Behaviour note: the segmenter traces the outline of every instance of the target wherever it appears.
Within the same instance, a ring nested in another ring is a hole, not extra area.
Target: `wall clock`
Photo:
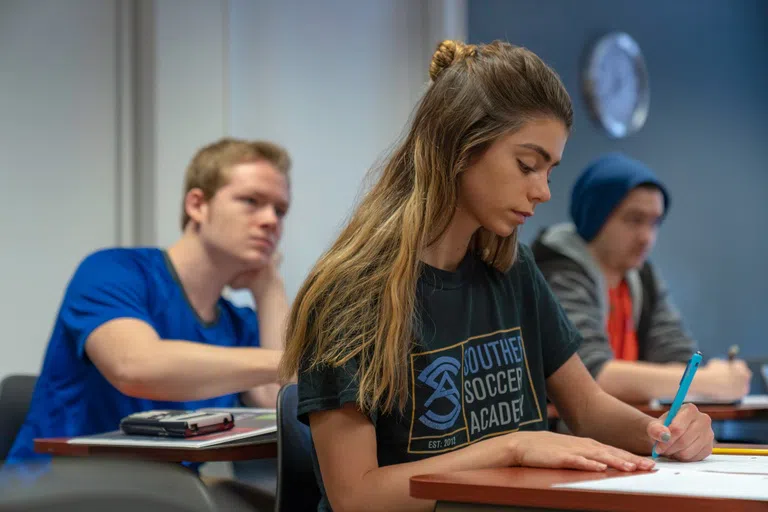
[[[639,46],[633,38],[624,32],[612,32],[602,37],[590,48],[583,72],[583,90],[590,112],[607,134],[614,138],[621,138],[637,132],[644,124],[648,115],[650,96],[648,74],[644,59]]]

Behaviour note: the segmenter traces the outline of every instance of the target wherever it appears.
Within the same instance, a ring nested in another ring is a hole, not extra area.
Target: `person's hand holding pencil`
[[[735,344],[729,347],[727,354],[728,359],[710,359],[707,364],[700,369],[698,379],[701,387],[699,392],[709,397],[726,400],[738,400],[746,396],[749,392],[752,373],[744,361],[737,358],[740,350],[739,346]]]

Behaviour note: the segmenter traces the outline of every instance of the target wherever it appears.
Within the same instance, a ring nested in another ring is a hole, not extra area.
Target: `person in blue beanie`
[[[669,397],[675,394],[686,362],[697,348],[694,341],[683,327],[680,314],[673,305],[658,270],[647,259],[655,242],[659,227],[669,211],[670,194],[653,171],[643,163],[624,154],[615,152],[603,155],[590,163],[578,178],[573,188],[570,207],[571,223],[558,224],[542,231],[531,246],[537,263],[570,319],[585,338],[578,352],[592,375],[605,391],[627,402],[640,403],[659,397]],[[744,362],[713,359],[700,369],[690,389],[690,394],[726,400],[739,399],[748,393],[751,373]]]

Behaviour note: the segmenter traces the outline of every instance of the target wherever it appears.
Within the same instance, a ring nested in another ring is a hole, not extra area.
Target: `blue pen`
[[[702,359],[702,354],[696,351],[692,356],[687,365],[680,382],[679,387],[664,423],[665,428],[669,426],[683,404],[691,383]],[[656,452],[656,441],[652,450],[652,458],[655,459],[659,456]]]

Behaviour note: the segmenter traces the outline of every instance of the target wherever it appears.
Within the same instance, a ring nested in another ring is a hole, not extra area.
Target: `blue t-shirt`
[[[123,394],[110,384],[89,359],[85,351],[85,342],[95,329],[108,321],[119,318],[135,318],[150,324],[162,339],[184,340],[226,347],[255,347],[259,345],[257,317],[253,309],[237,307],[223,298],[219,299],[217,320],[210,323],[203,322],[192,307],[165,252],[156,248],[114,248],[94,252],[81,262],[67,288],[48,346],[43,365],[26,419],[6,460],[6,467],[22,462],[46,462],[50,456],[34,453],[33,438],[65,437],[87,435],[118,429],[121,418],[136,412],[154,409],[193,409],[211,407],[232,407],[238,405],[238,396],[233,394],[210,399],[184,402],[167,402],[129,397]]]

